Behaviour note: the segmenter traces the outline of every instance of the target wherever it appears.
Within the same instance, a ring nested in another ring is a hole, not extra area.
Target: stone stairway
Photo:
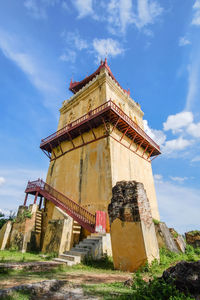
[[[82,241],[74,247],[69,251],[64,252],[64,253],[59,255],[59,257],[54,259],[56,261],[65,263],[70,266],[80,263],[82,262],[85,257],[91,257],[94,259],[99,259],[101,258],[103,253],[102,248],[102,238],[103,234],[95,233],[89,236]]]
[[[42,211],[38,210],[37,210],[36,214],[35,225],[35,229],[36,233],[41,233],[42,223]]]

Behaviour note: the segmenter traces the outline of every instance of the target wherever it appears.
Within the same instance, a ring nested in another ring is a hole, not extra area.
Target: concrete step
[[[82,242],[76,245],[77,250],[78,248],[85,249],[85,248],[90,250],[91,249],[92,249],[94,245],[92,244],[85,244]]]
[[[59,258],[64,259],[68,261],[71,261],[76,263],[80,263],[81,261],[81,256],[79,255],[80,256],[76,255],[73,255],[61,254],[60,253]]]
[[[81,259],[85,257],[88,253],[90,251],[81,251],[72,250],[68,251],[68,253],[64,252],[67,254],[71,256],[73,255],[74,256],[80,257]]]
[[[87,239],[100,240],[102,239],[102,236],[93,236],[89,235],[91,236],[87,236]]]
[[[74,231],[73,229],[73,234],[80,234],[80,231]]]
[[[106,234],[104,233],[91,233],[91,235],[89,236],[95,237],[99,237],[106,236]]]
[[[80,228],[82,227],[78,224],[73,224],[73,228]]]
[[[98,239],[99,240],[95,239],[97,240],[91,239],[84,239],[82,242],[86,244],[94,244],[92,245],[98,244],[100,240]]]
[[[59,258],[55,258],[52,260],[59,262],[65,263],[69,266],[72,266],[76,264],[75,262],[66,260],[64,259]]]

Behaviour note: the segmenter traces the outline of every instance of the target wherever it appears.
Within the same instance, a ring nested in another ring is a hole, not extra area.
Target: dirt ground
[[[70,272],[58,274],[52,274],[52,276],[42,276],[42,278],[40,278],[38,274],[37,278],[32,274],[30,275],[25,272],[19,275],[9,277],[5,278],[6,279],[1,278],[0,285],[0,289],[4,289],[16,286],[18,285],[30,283],[37,282],[48,279],[55,279],[68,281],[69,283],[78,284],[95,284],[104,283],[123,282],[131,278],[131,275],[126,273],[124,274],[102,273],[94,273],[82,271],[80,272]]]

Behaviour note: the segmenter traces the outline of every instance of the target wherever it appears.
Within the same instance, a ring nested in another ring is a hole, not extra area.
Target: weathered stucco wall
[[[140,157],[136,154],[132,152],[128,149],[115,140],[111,138],[110,141],[111,161],[112,183],[113,187],[118,181],[125,180],[129,181],[130,180],[134,180],[143,183],[149,200],[152,212],[152,217],[158,220],[160,220],[155,190],[153,177],[151,163]],[[117,129],[113,134],[118,141],[122,134]],[[136,150],[137,145],[133,143],[131,149]],[[144,149],[142,149],[137,152],[143,153]],[[129,138],[125,138],[125,143],[128,139]],[[130,139],[128,145],[127,141],[127,146],[130,144]]]
[[[107,207],[111,198],[112,192],[112,188],[119,180],[134,180],[143,182],[151,205],[153,217],[159,220],[159,216],[154,186],[151,164],[138,156],[110,137],[106,137],[71,151],[50,163],[46,181],[56,189],[84,207],[93,213],[99,210],[107,211]],[[105,69],[102,69],[99,75],[68,100],[64,101],[60,113],[60,119],[58,129],[78,118],[92,109],[97,107],[106,101],[113,100],[128,115],[137,122],[140,127],[143,128],[143,113],[137,103],[131,99],[129,95],[123,92],[121,88],[114,82]],[[53,204],[46,202],[47,215],[44,220],[44,228],[47,228],[48,221],[52,219],[53,211]],[[105,134],[105,127],[102,125],[94,129],[95,134],[98,139]],[[84,142],[89,142],[94,139],[92,132],[88,131],[83,134]],[[71,141],[64,141],[61,145],[64,152],[73,148]],[[76,147],[82,144],[82,140],[80,136],[72,140]],[[121,133],[116,130],[113,133],[116,139],[120,139]],[[54,149],[56,155],[61,155],[61,151],[59,147]],[[123,141],[129,146],[130,141],[126,136]],[[132,149],[137,148],[133,142]],[[145,152],[144,157],[149,155]],[[106,228],[109,229],[108,223]]]
[[[107,207],[111,196],[111,189],[112,187],[111,182],[110,153],[109,138],[105,138],[72,151],[59,158],[55,161],[51,161],[47,177],[47,182],[56,189],[89,210],[94,213],[98,210],[102,210],[107,211]],[[102,128],[98,128],[95,132],[102,131]]]

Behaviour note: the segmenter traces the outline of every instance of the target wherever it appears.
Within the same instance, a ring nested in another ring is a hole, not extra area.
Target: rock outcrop
[[[159,248],[165,247],[166,248],[170,251],[174,252],[178,252],[179,251],[175,242],[171,234],[169,229],[164,222],[161,222],[155,225],[157,239],[158,241]]]
[[[170,268],[163,272],[162,278],[167,282],[172,282],[176,285],[177,289],[186,294],[192,295],[195,299],[199,300],[200,298],[200,261],[195,262],[191,262],[181,261],[174,266]]]
[[[191,245],[196,248],[196,247],[200,247],[200,231],[194,230],[196,231],[192,231],[185,233],[186,238],[186,242],[190,245]]]

